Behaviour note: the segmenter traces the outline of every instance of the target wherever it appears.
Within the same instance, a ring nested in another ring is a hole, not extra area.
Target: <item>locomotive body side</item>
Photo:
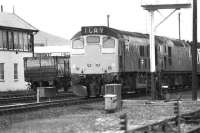
[[[179,40],[165,38],[165,42],[166,42],[162,49],[162,54],[161,58],[162,62],[161,63],[161,67],[160,71],[162,74],[162,82],[164,82],[168,84],[170,89],[172,90],[177,89],[183,89],[191,87],[191,73],[192,71],[191,66],[192,68],[191,61],[191,51],[190,53],[191,48],[189,44],[183,41]]]
[[[123,71],[128,72],[148,72],[149,70],[149,51],[148,53],[149,48],[149,44],[147,38],[140,37],[128,36],[123,37],[128,39],[128,42],[125,43],[124,65],[125,70]]]
[[[168,84],[170,88],[177,88],[177,86],[181,88],[191,86],[191,62],[190,45],[183,41],[172,39],[165,37],[155,36],[155,56],[156,74],[157,80],[160,80],[160,83]],[[130,32],[128,36],[127,33],[122,31],[122,35],[124,32],[124,40],[129,40],[124,43],[123,55],[122,59],[124,71],[123,72],[125,76],[122,76],[124,86],[124,90],[133,91],[149,91],[147,90],[150,86],[150,73],[149,42],[148,35],[144,34]]]
[[[190,45],[187,43],[183,41],[171,39],[164,37],[157,37],[156,35],[155,53],[156,59],[156,71],[161,72],[159,71],[174,72],[191,72],[191,60]],[[149,41],[148,37],[144,35],[144,37],[125,36],[124,39],[129,41],[123,45],[125,45],[125,46],[123,54],[124,64],[124,72],[149,72],[150,68],[149,47]]]
[[[147,82],[149,71],[149,51],[148,53],[149,47],[148,40],[146,36],[146,35],[138,33],[128,32],[123,31],[119,31],[123,37],[122,42],[121,44],[124,45],[120,47],[122,51],[121,53],[122,57],[119,56],[119,58],[123,60],[119,62],[122,62],[122,71],[120,71],[120,80],[123,87],[122,92],[123,93],[134,93],[140,91],[145,91],[148,85],[147,86]]]
[[[164,71],[173,72],[191,72],[191,59],[190,48],[189,44],[188,44],[183,41],[170,39],[167,39],[165,45],[163,45],[162,50],[162,64],[161,62],[162,67],[161,71],[164,70]]]

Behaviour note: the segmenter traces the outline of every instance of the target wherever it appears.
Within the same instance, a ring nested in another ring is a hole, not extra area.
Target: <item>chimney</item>
[[[1,5],[1,12],[3,12],[3,5]]]
[[[107,26],[109,29],[109,19],[110,15],[108,13],[107,18]]]
[[[15,14],[15,6],[13,6],[13,14]]]

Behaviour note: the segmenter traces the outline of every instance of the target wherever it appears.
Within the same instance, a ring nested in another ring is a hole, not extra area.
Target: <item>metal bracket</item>
[[[178,10],[180,9],[175,9],[162,20],[155,26],[154,30],[156,30],[158,26],[159,26],[166,20],[177,10]]]

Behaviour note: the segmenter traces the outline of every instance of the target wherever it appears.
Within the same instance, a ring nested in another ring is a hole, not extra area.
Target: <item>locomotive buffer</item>
[[[150,13],[151,20],[150,25],[150,37],[149,35],[150,39],[150,64],[151,80],[151,94],[152,100],[154,100],[156,99],[156,95],[157,93],[155,87],[155,76],[156,72],[155,57],[155,32],[158,26],[161,24],[168,18],[177,10],[178,10],[182,8],[190,8],[191,6],[190,2],[185,4],[157,4],[141,5],[144,9],[149,11]],[[154,11],[156,11],[160,9],[175,9],[172,12],[156,25],[154,25]]]

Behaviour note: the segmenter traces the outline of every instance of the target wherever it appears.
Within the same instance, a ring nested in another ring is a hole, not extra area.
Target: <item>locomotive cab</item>
[[[72,64],[72,73],[77,74],[102,74],[106,72],[110,72],[109,73],[118,71],[117,64],[118,57],[117,56],[118,53],[117,48],[117,41],[116,39],[112,37],[99,35],[94,35],[96,36],[84,36],[81,38],[77,38],[79,39],[72,40],[72,58],[73,58],[71,62]]]
[[[96,91],[92,94],[93,90],[97,90],[102,89],[101,93],[102,92],[103,92],[102,84],[112,82],[116,76],[119,71],[118,62],[118,39],[114,36],[109,34],[105,34],[108,29],[106,28],[108,27],[83,27],[81,32],[73,37],[71,41],[71,52],[72,50],[71,58],[71,62],[72,84],[75,85],[80,84],[90,90],[90,94],[96,96],[94,95],[99,95],[100,91]],[[84,78],[84,83],[83,80],[83,76]]]

